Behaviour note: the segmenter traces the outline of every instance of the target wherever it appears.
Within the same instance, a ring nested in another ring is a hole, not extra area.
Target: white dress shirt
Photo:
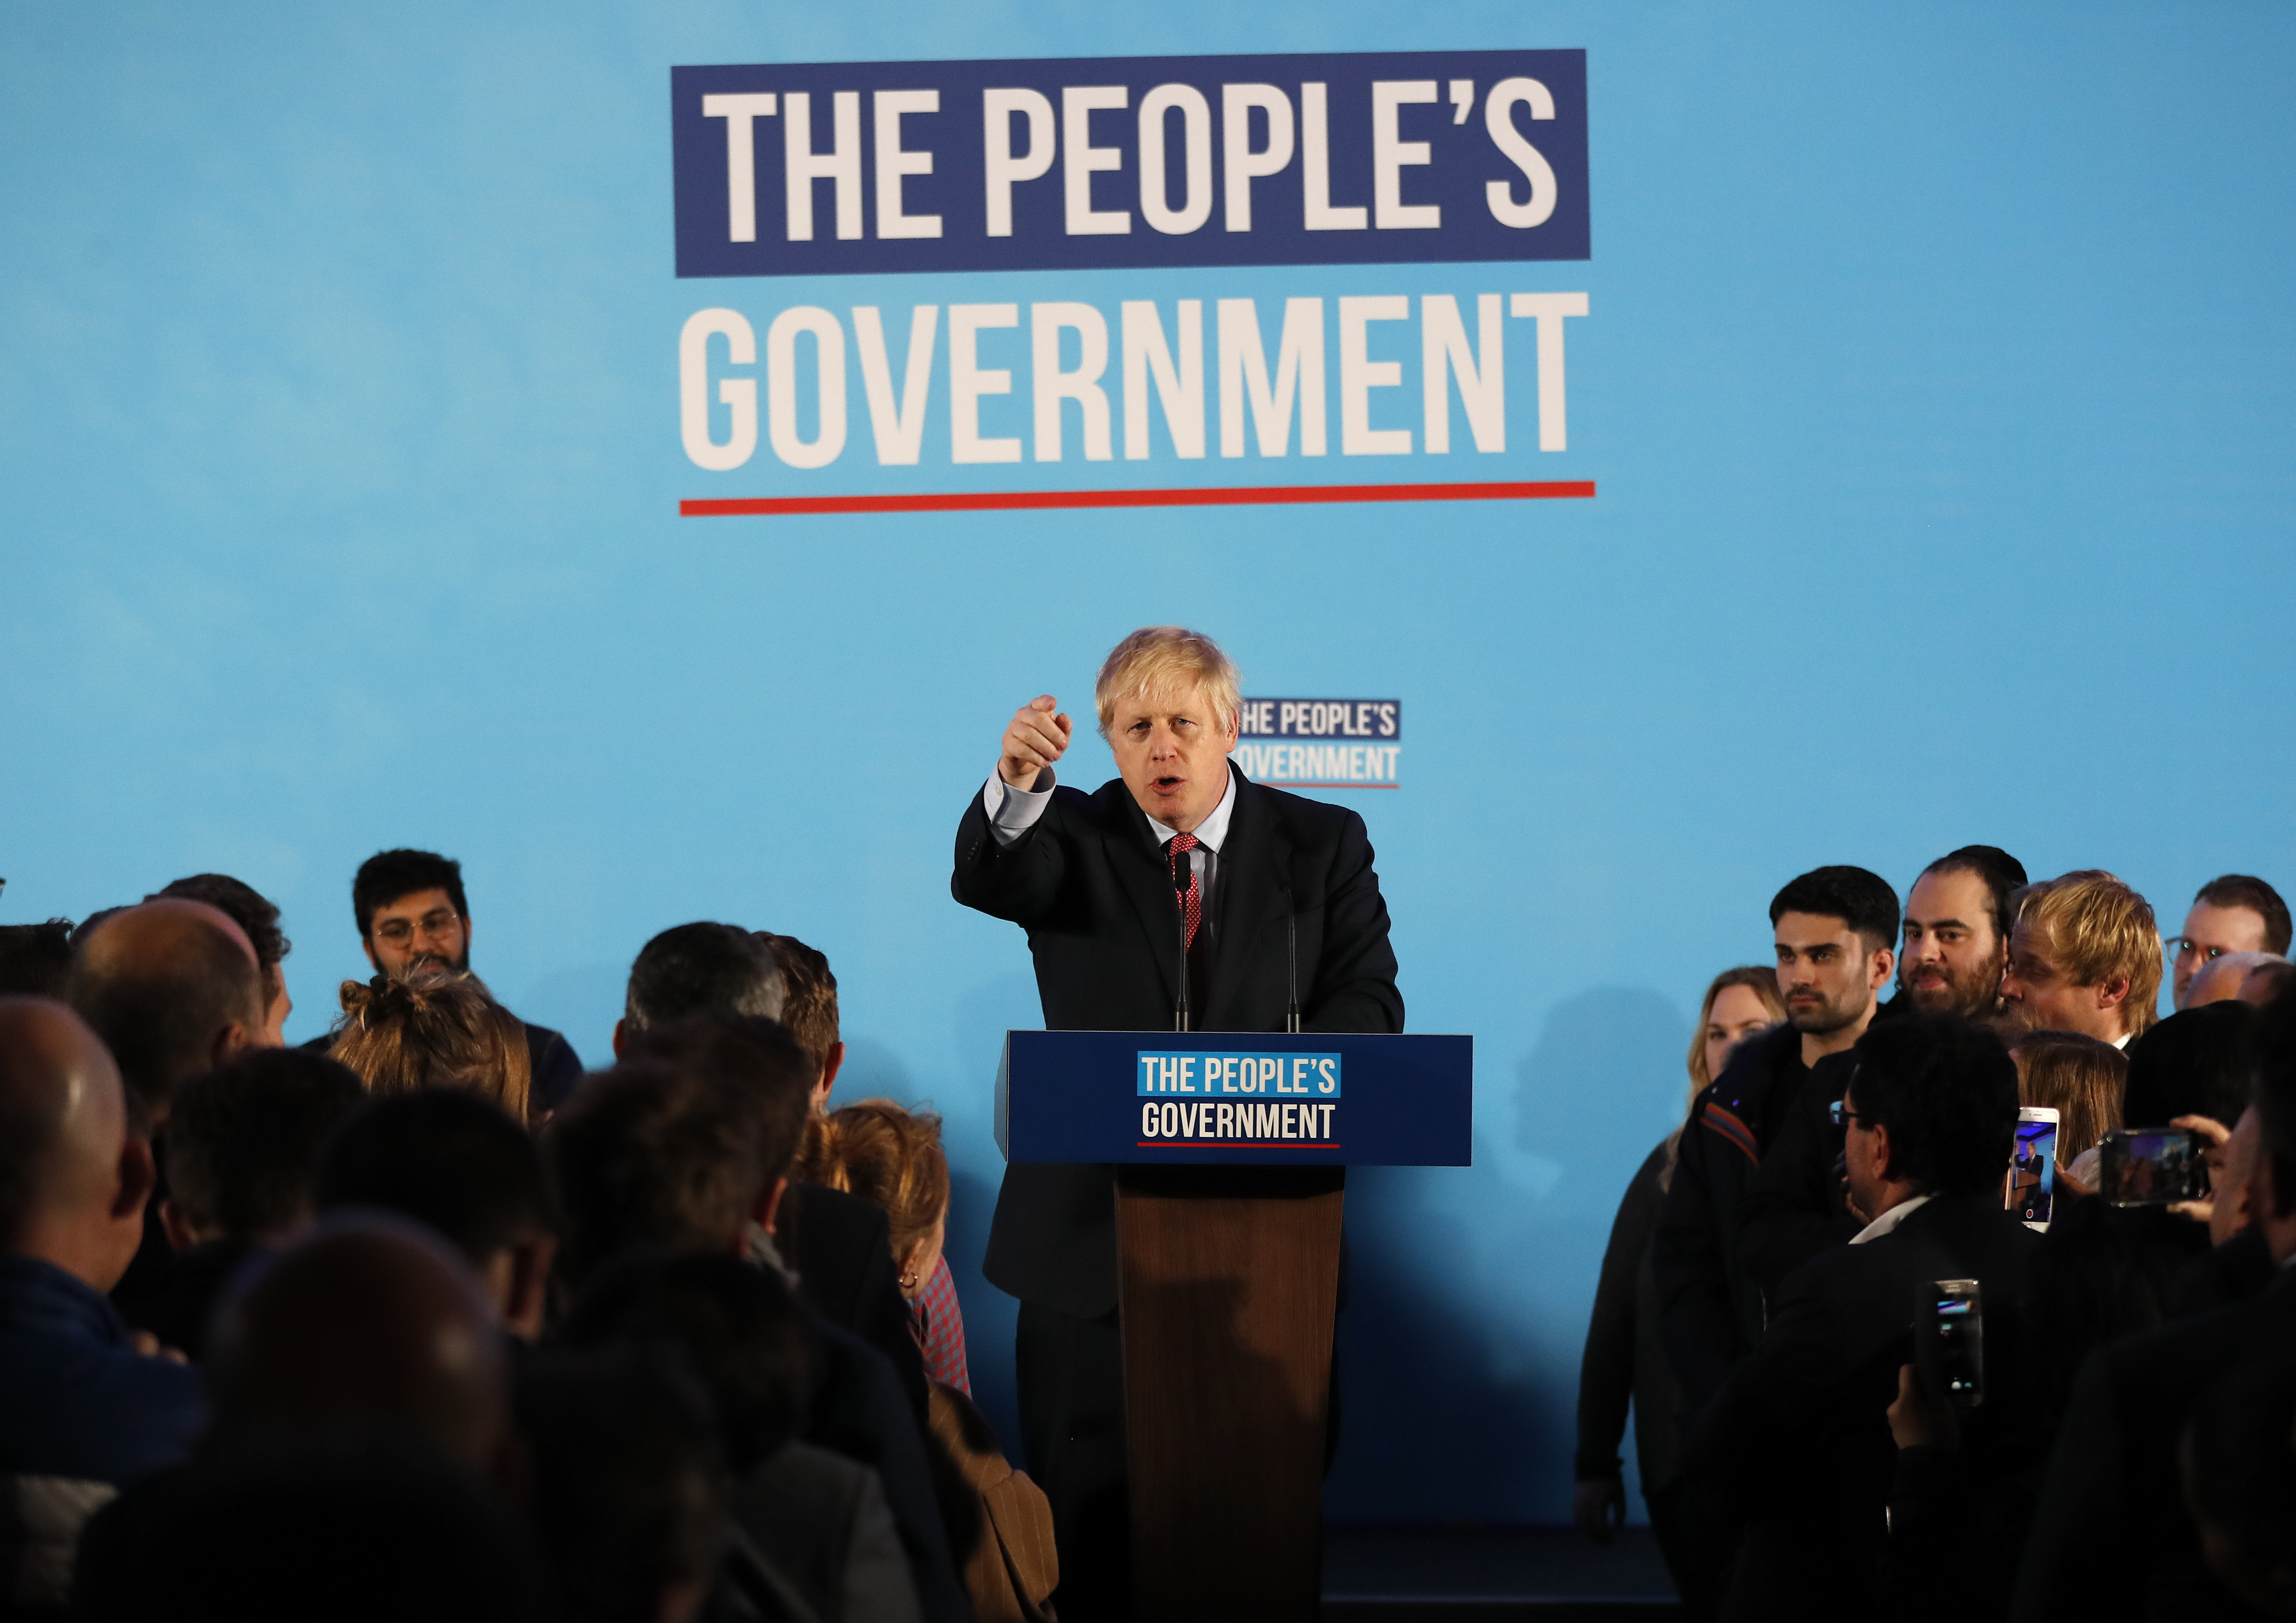
[[[1934,1196],[1926,1193],[1915,1196],[1891,1208],[1874,1219],[1848,1242],[1854,1245],[1869,1242],[1890,1233],[1918,1209],[1931,1201]]]
[[[999,848],[1012,845],[1040,818],[1048,805],[1056,777],[1050,767],[1039,772],[1036,789],[1023,791],[1007,783],[993,770],[983,791],[983,805]],[[1192,872],[1199,888],[1203,928],[1211,928],[1213,895],[1219,870],[1218,855],[1229,826],[1234,805],[1235,776],[1231,771],[1219,804],[1193,832],[1199,844],[1188,853]],[[1160,846],[1167,844],[1179,832],[1151,817],[1148,821]]]

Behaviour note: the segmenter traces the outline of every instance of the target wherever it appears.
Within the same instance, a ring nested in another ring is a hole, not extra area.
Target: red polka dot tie
[[[1168,861],[1176,894],[1180,897],[1185,914],[1185,947],[1193,958],[1201,915],[1201,885],[1189,854],[1201,843],[1193,834],[1181,833],[1174,836],[1167,844]],[[1186,870],[1185,889],[1181,882],[1184,865]]]

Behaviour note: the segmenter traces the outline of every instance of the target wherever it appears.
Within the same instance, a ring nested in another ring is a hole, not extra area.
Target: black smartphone
[[[2188,1129],[2162,1127],[2130,1128],[2108,1133],[2100,1142],[2098,1194],[2114,1206],[2161,1205],[2207,1198],[2210,1191],[2205,1157],[2209,1147],[2200,1134]]]
[[[1980,1283],[1973,1279],[1924,1281],[1917,1288],[1914,1326],[1915,1373],[1923,1390],[1932,1402],[1946,1403],[1963,1412],[1980,1406],[1984,1398],[1983,1316]]]

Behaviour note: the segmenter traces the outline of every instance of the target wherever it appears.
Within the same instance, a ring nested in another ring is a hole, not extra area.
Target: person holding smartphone
[[[1734,1373],[1688,1442],[1686,1467],[1710,1475],[1747,1521],[1723,1613],[1744,1618],[1860,1617],[1880,1607],[1876,1584],[1896,1457],[1885,1416],[1898,1391],[1913,1305],[1942,1281],[1974,1282],[1970,1299],[1982,1302],[1988,1345],[2016,1341],[2017,1307],[2038,1237],[2002,1206],[2002,1174],[2010,1159],[2019,1111],[2016,1070],[1995,1032],[1956,1017],[1907,1013],[1872,1027],[1852,1050],[1854,1073],[1840,1106],[1850,1200],[1865,1225],[1850,1242],[1792,1272],[1775,1296],[1760,1345]],[[1965,1504],[1980,1506],[2020,1463],[2015,1429],[2021,1406],[2014,1360],[1988,1360],[1980,1376],[1984,1401],[1961,1420]],[[1968,1563],[1962,1594],[2005,1594],[2007,1559]],[[1972,1554],[2001,1548],[1975,1526],[1965,1536]]]

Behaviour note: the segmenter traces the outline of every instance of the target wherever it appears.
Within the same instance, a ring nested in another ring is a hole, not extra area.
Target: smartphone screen
[[[1980,1283],[1974,1280],[1923,1281],[1917,1288],[1915,1331],[1915,1362],[1918,1381],[1933,1401],[1948,1402],[1964,1411],[1980,1405],[1984,1398],[1983,1317]]]
[[[2009,1168],[2005,1177],[2005,1206],[2030,1228],[2046,1231],[2051,1220],[2055,1181],[2059,1112],[2052,1107],[2021,1107]]]
[[[2115,1206],[2164,1204],[2201,1198],[2207,1193],[2206,1146],[2197,1134],[2186,1129],[2169,1127],[2140,1127],[2108,1133],[2101,1144],[2099,1193]]]

